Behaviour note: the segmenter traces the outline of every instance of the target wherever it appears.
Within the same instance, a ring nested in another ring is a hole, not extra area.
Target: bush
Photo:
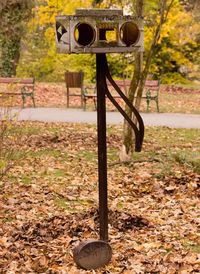
[[[189,84],[190,82],[190,81],[186,79],[182,76],[181,75],[181,74],[175,72],[173,73],[168,73],[164,74],[161,76],[162,84]]]

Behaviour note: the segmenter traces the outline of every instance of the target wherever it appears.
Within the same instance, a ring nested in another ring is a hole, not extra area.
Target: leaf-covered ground
[[[200,101],[200,88],[197,86],[195,89],[191,88],[187,88],[171,86],[162,86],[160,91],[159,98],[159,102],[160,112],[188,113],[200,114],[200,107],[199,109]],[[66,107],[66,89],[64,83],[36,83],[35,90],[35,99],[37,107]],[[0,106],[10,105],[17,106],[21,106],[22,104],[21,95],[12,98],[8,98],[0,97]],[[81,106],[79,97],[70,97],[70,107],[79,107]],[[87,103],[87,109],[92,110],[94,109],[94,104],[92,99],[89,99]],[[157,112],[155,101],[152,101],[150,105],[151,109],[149,110],[152,112]],[[146,101],[142,99],[141,111],[146,111]],[[107,103],[107,108],[112,111],[116,110],[108,100]],[[27,98],[26,106],[33,106],[31,98]],[[0,85],[1,90],[6,86]],[[18,89],[14,86],[11,88],[14,89]],[[121,103],[121,100],[117,100]],[[9,90],[11,87],[9,85]]]
[[[125,164],[118,163],[118,152],[121,142],[122,127],[108,127],[108,159],[109,241],[113,251],[112,261],[104,268],[93,271],[84,271],[77,267],[73,261],[72,253],[73,249],[80,241],[88,239],[98,239],[98,192],[96,127],[91,125],[26,122],[16,123],[16,128],[11,133],[15,137],[15,130],[20,131],[22,135],[19,143],[8,137],[6,145],[8,150],[14,146],[18,159],[8,175],[2,179],[0,189],[0,273],[26,273],[125,273],[162,273],[171,274],[200,273],[200,139],[200,130],[195,130],[160,128],[146,128],[144,145],[142,153],[134,153],[132,162]]]

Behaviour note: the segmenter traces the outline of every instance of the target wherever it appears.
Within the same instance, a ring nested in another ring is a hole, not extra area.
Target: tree
[[[144,53],[140,52],[135,53],[134,71],[133,76],[131,82],[131,87],[129,91],[128,96],[129,101],[133,103],[134,101],[134,97],[136,96],[136,92],[140,81],[141,80],[142,68],[143,58],[143,54]],[[125,155],[131,154],[129,153],[133,151],[133,131],[129,124],[125,119],[124,122],[124,126],[123,135],[124,133],[123,141],[123,145],[122,152],[123,150]],[[135,6],[136,13],[138,17],[143,17],[144,7],[144,1],[142,0],[137,0]],[[127,114],[131,119],[133,115],[133,114],[131,110],[127,105],[125,108]],[[142,95],[140,90],[140,93],[138,93],[138,98],[137,105],[141,104],[140,103],[141,97]],[[127,156],[124,158],[128,158]]]
[[[186,9],[187,10],[192,10],[198,7],[199,6],[200,6],[199,0],[180,0],[180,2]]]
[[[92,5],[94,7],[96,7],[96,5],[101,4],[102,0],[93,0]]]
[[[155,48],[158,43],[163,25],[166,23],[169,12],[173,5],[176,0],[160,0],[157,9],[159,12],[159,18],[157,18],[157,24],[155,28],[150,48],[147,54],[146,59],[145,65],[142,69],[142,57],[138,52],[136,55],[135,67],[128,96],[129,99],[138,110],[140,106],[142,94],[149,70],[151,63],[153,57],[155,53]],[[131,128],[129,124],[124,120],[124,134],[123,145],[125,148],[127,154],[130,154],[133,150],[133,133]],[[138,16],[141,16],[143,11],[143,0],[136,0],[136,11]],[[126,106],[126,111],[129,117],[134,120],[133,115],[130,109]]]
[[[1,58],[0,71],[0,75],[5,76],[11,76],[16,74],[16,68],[19,60],[20,54],[20,46],[21,38],[23,34],[25,27],[25,22],[29,17],[31,13],[33,2],[29,0],[3,0],[0,4],[0,18],[1,16],[0,27],[1,31],[0,34],[0,50]]]
[[[22,51],[19,65],[16,73],[21,76],[34,75],[36,79],[46,81],[59,81],[63,80],[65,70],[79,70],[84,68],[84,73],[87,78],[94,78],[94,74],[91,69],[94,65],[96,59],[92,56],[84,55],[73,55],[59,54],[56,52],[55,35],[55,17],[59,15],[70,15],[74,14],[77,8],[90,8],[92,4],[92,0],[79,0],[75,1],[57,0],[37,0],[33,12],[33,17],[28,24],[28,31],[26,35],[23,39],[23,43],[25,46]]]
[[[63,80],[63,75],[65,70],[77,70],[84,69],[85,77],[88,81],[94,80],[95,74],[95,59],[93,55],[65,55],[56,53],[55,44],[55,33],[54,28],[56,15],[67,15],[74,14],[76,9],[81,7],[84,8],[98,7],[103,8],[111,8],[115,7],[122,8],[126,11],[131,11],[135,6],[135,0],[103,0],[101,1],[87,0],[67,1],[65,0],[35,0],[35,6],[32,12],[32,16],[27,25],[26,32],[21,41],[21,45],[20,60],[17,69],[17,75],[21,77],[34,75],[38,80],[49,81],[59,81]],[[185,65],[192,71],[194,67],[194,61],[191,59],[197,60],[197,42],[194,43],[196,34],[194,22],[192,20],[192,16],[179,4],[179,0],[175,0],[176,6],[173,6],[173,12],[170,12],[168,19],[163,26],[159,41],[155,47],[153,56],[151,60],[150,73],[156,76],[163,74],[168,75],[164,80],[169,80],[168,74],[177,70],[177,76],[181,77],[180,68]],[[144,62],[145,62],[155,30],[155,25],[152,25],[152,22],[158,22],[160,17],[159,13],[158,0],[145,1],[144,10],[145,18],[147,22],[145,26],[145,43]],[[127,67],[122,54],[108,54],[109,66],[112,73],[116,78],[122,78],[125,70],[132,76],[134,62],[130,63],[129,61],[133,61],[135,57],[131,54],[126,54],[126,59],[129,63]],[[183,35],[188,39],[180,40]],[[136,7],[133,13],[136,14]],[[180,79],[177,77],[177,81]]]
[[[159,41],[155,47],[154,55],[151,62],[150,73],[156,76],[162,75],[162,82],[165,83],[180,83],[178,82],[186,83],[191,77],[195,75],[196,68],[198,67],[197,54],[199,45],[198,38],[200,31],[200,26],[198,21],[196,17],[195,10],[187,10],[181,5],[178,2],[173,5],[173,8],[169,14],[167,22],[163,25]],[[151,36],[151,29],[150,26],[146,32],[145,40],[149,40]]]
[[[135,8],[134,9],[133,13],[138,16],[143,16],[144,8],[148,15],[146,20],[154,22],[154,24],[149,26],[145,26],[147,30],[148,34],[147,39],[145,35],[145,55],[144,57],[145,63],[143,66],[143,57],[141,53],[135,53],[134,70],[131,82],[131,86],[128,94],[128,98],[139,111],[141,100],[142,94],[147,76],[149,72],[151,63],[156,52],[157,46],[159,44],[162,30],[167,21],[169,14],[173,6],[179,5],[179,0],[174,0],[146,1],[144,6],[143,0],[128,1],[126,0],[117,1],[113,0],[108,1],[104,0],[101,6],[104,7],[119,6],[124,9],[130,11],[131,8]],[[133,150],[133,137],[134,139],[133,132],[129,124],[124,120],[124,130],[123,145],[122,152],[125,146],[125,153],[130,154]],[[134,120],[133,112],[126,106],[126,112],[130,118]],[[147,43],[149,47],[147,49]]]

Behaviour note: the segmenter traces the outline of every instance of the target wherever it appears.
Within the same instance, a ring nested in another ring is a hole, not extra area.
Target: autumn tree
[[[154,9],[158,10],[155,18],[153,19],[157,22],[155,26],[153,26],[152,33],[153,33],[151,43],[145,57],[145,63],[143,67],[142,60],[142,56],[138,53],[136,53],[135,60],[135,67],[128,96],[129,99],[139,111],[143,91],[144,87],[149,71],[153,56],[155,55],[156,46],[159,41],[162,29],[167,20],[170,11],[176,1],[174,0],[161,0],[156,7],[154,2]],[[124,120],[124,132],[123,145],[125,148],[127,154],[131,154],[134,148],[133,143],[134,138],[132,129],[128,123]],[[136,11],[137,15],[141,16],[143,11],[143,0],[136,0]],[[130,118],[134,119],[133,114],[130,109],[126,106],[126,112]]]
[[[168,15],[171,8],[175,0],[162,0],[160,1],[154,1],[150,4],[148,3],[146,4],[152,6],[148,8],[156,10],[156,14],[153,19],[158,23],[154,26],[152,39],[150,47],[145,57],[146,62],[144,67],[143,64],[143,57],[142,53],[135,53],[134,70],[131,82],[131,86],[128,94],[128,98],[139,111],[142,95],[146,79],[148,74],[152,59],[155,53],[155,49],[160,37],[160,34],[163,26],[167,20]],[[133,132],[128,122],[125,119],[124,124],[124,132],[123,145],[122,152],[125,146],[125,153],[129,154],[132,152],[134,147],[133,143]],[[122,8],[131,10],[129,9],[134,8],[134,14],[138,16],[143,17],[144,5],[144,0],[128,1],[119,1],[118,4]],[[134,115],[127,105],[127,107],[125,107],[127,115],[134,120]],[[118,2],[114,1],[103,1],[104,4],[108,6],[116,5]]]
[[[20,60],[17,69],[17,75],[21,77],[34,75],[36,79],[46,81],[59,81],[63,80],[64,70],[83,70],[85,75],[85,80],[89,82],[95,79],[95,55],[66,55],[56,53],[55,44],[55,33],[54,28],[56,15],[67,15],[74,14],[77,8],[122,8],[126,14],[127,10],[131,14],[136,15],[137,13],[135,5],[137,0],[98,0],[79,0],[75,1],[57,0],[35,0],[36,5],[32,11],[32,16],[27,25],[27,33],[23,37],[22,43],[23,47],[20,53]],[[197,27],[192,20],[192,16],[179,4],[179,0],[175,0],[175,3],[168,19],[162,28],[160,38],[154,50],[153,56],[151,60],[150,73],[157,77],[166,75],[162,81],[168,82],[172,80],[167,73],[177,75],[176,83],[179,79],[184,80],[185,75],[181,78],[182,68],[187,67],[189,72],[194,69],[194,60],[197,65],[197,47],[199,43],[195,42],[196,29]],[[152,39],[155,32],[155,28],[160,16],[158,4],[159,0],[145,1],[144,9],[145,27],[145,40],[144,63],[147,58]],[[116,78],[122,78],[124,74],[131,78],[134,70],[133,66],[135,58],[134,54],[108,54],[109,67],[112,74]],[[185,32],[184,28],[187,28],[187,32]],[[173,83],[175,82],[173,77]]]
[[[18,75],[21,76],[34,75],[36,79],[46,81],[60,81],[64,79],[64,72],[67,70],[84,70],[85,76],[90,79],[95,77],[92,69],[94,66],[95,60],[94,56],[82,55],[77,55],[57,54],[55,40],[55,17],[59,15],[70,15],[74,14],[76,9],[81,8],[91,8],[92,4],[92,0],[79,0],[75,1],[57,0],[35,0],[36,4],[32,11],[33,15],[32,19],[28,23],[28,31],[26,35],[23,39],[23,45],[25,45],[22,51],[19,65],[17,71]]]
[[[0,4],[0,15],[1,19],[0,24],[0,50],[1,58],[0,71],[0,75],[5,76],[11,76],[16,74],[16,68],[19,60],[20,54],[20,42],[24,32],[25,28],[26,20],[30,17],[33,1],[29,0],[3,0]]]
[[[101,2],[101,7],[120,7],[132,14],[139,16],[144,16],[145,28],[145,41],[144,63],[142,53],[134,53],[134,68],[132,68],[131,87],[128,95],[129,99],[138,110],[140,109],[140,104],[145,82],[149,73],[153,74],[154,77],[161,78],[161,74],[164,81],[168,80],[168,73],[175,73],[175,77],[178,77],[175,83],[184,77],[185,70],[190,71],[194,71],[194,61],[192,56],[196,56],[196,49],[198,49],[198,42],[196,39],[198,33],[197,29],[198,27],[190,13],[186,12],[181,5],[196,9],[198,1],[192,0],[186,0],[182,1],[176,0],[155,0],[151,1],[133,0],[132,1],[124,0],[119,1],[113,0],[106,0]],[[124,123],[124,137],[123,144],[125,147],[126,153],[131,153],[133,149],[133,139],[132,130],[126,120]],[[126,111],[129,117],[135,119],[130,109],[127,106]],[[189,52],[195,53],[189,56]],[[185,31],[187,28],[187,34]]]

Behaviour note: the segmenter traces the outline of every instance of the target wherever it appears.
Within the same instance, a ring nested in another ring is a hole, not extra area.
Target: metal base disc
[[[101,267],[102,267],[107,264],[111,260],[112,256],[112,250],[109,244],[106,242],[99,240],[89,240],[85,242],[83,242],[76,247],[75,248],[73,252],[74,261],[75,261],[77,265],[84,269],[88,270],[89,269],[95,269]]]

